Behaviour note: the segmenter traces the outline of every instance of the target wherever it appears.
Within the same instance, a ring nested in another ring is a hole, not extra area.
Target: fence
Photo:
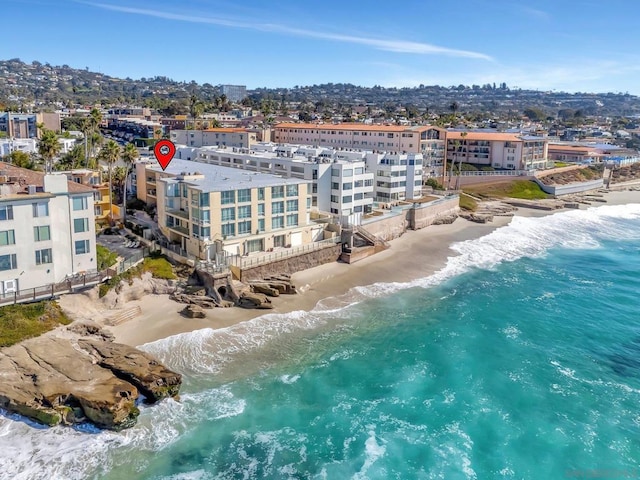
[[[494,171],[461,171],[459,176],[528,176],[533,175],[533,171],[527,170],[496,170]],[[456,174],[454,177],[458,175]]]
[[[247,256],[242,256],[236,255],[229,258],[229,265],[244,269],[256,267],[306,253],[321,250],[335,245],[341,241],[338,237],[332,238],[295,247],[291,247],[280,251],[255,254]]]
[[[106,280],[117,273],[116,270],[110,269],[103,270],[105,271],[80,274],[69,276],[64,280],[59,283],[25,289],[19,289],[14,292],[0,294],[0,306],[12,304],[31,302],[51,298],[57,295],[68,293],[72,293],[76,290],[96,285]]]

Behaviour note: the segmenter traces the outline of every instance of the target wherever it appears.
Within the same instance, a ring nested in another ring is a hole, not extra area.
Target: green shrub
[[[67,325],[72,322],[62,311],[59,305],[52,301],[43,301],[35,303],[27,304],[10,305],[0,308],[0,347],[10,346],[25,339],[38,336],[45,332],[62,325]]]
[[[435,190],[444,190],[444,188],[434,177],[430,178],[425,182],[426,185],[431,187]]]
[[[111,251],[105,247],[101,245],[96,245],[97,257],[97,266],[98,270],[102,270],[109,267],[113,266],[116,262],[118,257],[117,253]]]

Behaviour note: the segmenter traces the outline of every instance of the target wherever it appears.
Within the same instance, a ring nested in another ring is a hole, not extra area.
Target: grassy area
[[[170,280],[177,278],[173,270],[171,263],[163,255],[153,255],[144,259],[142,263],[119,275],[114,276],[109,280],[99,286],[99,297],[105,296],[109,290],[119,285],[122,280],[128,281],[131,284],[134,278],[137,278],[146,272],[150,272],[154,278]]]
[[[478,208],[478,203],[475,199],[468,195],[464,193],[462,193],[459,198],[459,205],[461,209],[469,211],[474,211]]]
[[[565,167],[570,165],[572,165],[566,162],[556,161],[554,163],[554,167],[557,168]]]
[[[476,197],[485,199],[498,198],[512,198],[533,200],[549,198],[549,195],[544,192],[535,182],[527,180],[515,180],[511,181],[465,187],[464,191]]]
[[[110,267],[115,264],[117,260],[118,254],[101,245],[96,245],[97,265],[98,270],[102,270],[106,268]]]
[[[72,322],[62,311],[57,303],[50,301],[36,302],[38,303],[27,304],[11,305],[0,308],[0,347],[4,347],[12,345],[25,339],[38,336],[61,325],[66,325]]]

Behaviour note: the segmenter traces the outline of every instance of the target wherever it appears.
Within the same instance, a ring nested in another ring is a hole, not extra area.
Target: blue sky
[[[452,2],[429,0],[406,0],[399,2],[341,0],[308,1],[296,0],[257,1],[203,0],[2,0],[2,42],[0,58],[19,58],[100,71],[115,76],[136,78],[163,75],[178,80],[240,84],[253,88],[345,82],[368,86],[464,85],[507,82],[508,86],[546,90],[640,93],[640,27],[640,2],[633,0],[530,0],[459,0]]]

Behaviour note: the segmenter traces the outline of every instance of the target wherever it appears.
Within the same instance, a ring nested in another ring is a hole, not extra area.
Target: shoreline
[[[142,312],[140,316],[116,326],[104,327],[115,336],[115,341],[133,346],[138,346],[175,335],[208,328],[217,329],[229,327],[267,314],[283,314],[295,311],[310,311],[322,300],[338,296],[355,287],[369,285],[380,282],[406,282],[431,275],[444,266],[454,253],[450,246],[455,243],[482,237],[510,223],[512,216],[497,217],[491,223],[479,224],[459,218],[452,224],[430,226],[416,231],[409,230],[400,237],[390,241],[390,248],[351,265],[337,262],[330,263],[294,273],[291,278],[299,293],[294,295],[282,295],[272,300],[275,308],[268,310],[243,309],[238,307],[207,309],[205,319],[188,319],[177,313],[185,306],[169,299],[168,295],[146,295],[142,299],[128,302],[127,308],[139,306]],[[640,192],[624,190],[602,193],[607,202],[581,206],[581,209],[610,205],[621,205],[631,203],[640,203]],[[567,211],[571,209],[542,210],[519,208],[514,216],[527,217],[541,217]]]

